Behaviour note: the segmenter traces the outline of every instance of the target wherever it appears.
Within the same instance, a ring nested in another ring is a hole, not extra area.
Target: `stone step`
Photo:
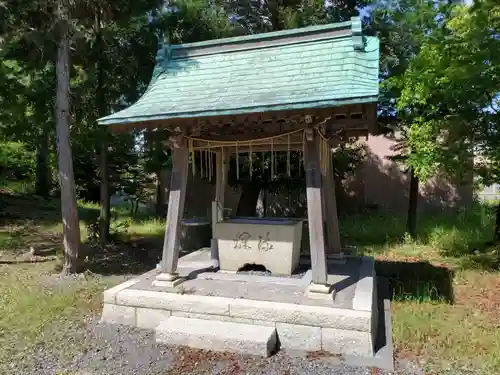
[[[267,357],[273,352],[277,344],[276,328],[247,324],[171,316],[160,323],[155,329],[156,339],[157,342],[169,345],[180,345],[200,349],[219,351],[224,351],[249,355],[255,355]]]

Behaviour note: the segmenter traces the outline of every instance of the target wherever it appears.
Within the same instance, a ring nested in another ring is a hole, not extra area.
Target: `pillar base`
[[[161,273],[156,276],[155,280],[153,280],[152,284],[153,286],[169,288],[174,288],[176,287],[180,284],[185,281],[185,278],[181,277],[176,273]]]
[[[328,284],[316,284],[311,282],[307,289],[307,296],[308,298],[319,299],[331,299],[333,300],[335,296],[335,290],[332,285]]]
[[[220,264],[219,261],[218,241],[217,239],[213,238],[212,237],[211,244],[211,261],[214,268],[218,268]]]

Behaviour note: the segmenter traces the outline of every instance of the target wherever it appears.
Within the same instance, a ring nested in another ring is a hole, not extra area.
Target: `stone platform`
[[[311,279],[311,270],[287,277],[267,276],[247,274],[218,272],[212,268],[209,249],[204,249],[184,256],[179,261],[178,273],[187,278],[174,292],[151,285],[158,270],[153,270],[105,291],[102,321],[156,330],[158,341],[173,344],[186,345],[203,348],[203,337],[210,341],[212,350],[228,350],[227,342],[239,342],[238,346],[249,354],[269,355],[273,351],[268,346],[272,344],[282,349],[305,351],[325,351],[337,354],[367,358],[374,357],[379,312],[373,257],[348,257],[345,264],[328,263],[329,282],[334,285],[336,293],[329,298],[309,298],[307,292]],[[247,334],[254,325],[260,349],[251,350],[251,345],[244,342],[243,337],[252,342],[252,335]],[[178,328],[169,333],[169,327],[186,326],[185,330]],[[307,260],[303,259],[303,270],[307,269]],[[273,337],[268,328],[277,333],[275,341]]]

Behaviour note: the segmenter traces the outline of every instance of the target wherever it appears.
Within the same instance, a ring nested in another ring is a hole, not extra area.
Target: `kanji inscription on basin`
[[[261,251],[269,251],[274,249],[274,247],[270,241],[270,234],[268,231],[265,237],[259,236],[258,246],[258,250]]]
[[[248,241],[249,241],[251,237],[249,233],[247,232],[238,232],[235,237],[233,241],[234,241],[233,249],[244,250],[251,249],[251,246],[249,246]]]
[[[251,236],[248,232],[238,232],[233,240],[233,248],[237,250],[250,250],[253,248],[250,246]],[[270,232],[267,232],[265,236],[258,236],[257,249],[260,251],[269,251],[275,249],[271,242],[270,236]]]

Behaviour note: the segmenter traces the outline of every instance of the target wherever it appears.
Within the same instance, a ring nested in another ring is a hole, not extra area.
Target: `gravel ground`
[[[374,372],[370,369],[353,367],[342,365],[341,360],[337,357],[314,353],[306,357],[293,357],[281,352],[267,359],[257,358],[244,358],[238,355],[202,351],[183,348],[176,348],[155,344],[152,332],[121,326],[117,326],[98,323],[98,319],[92,316],[84,327],[74,327],[74,335],[54,346],[40,347],[31,353],[24,353],[25,360],[10,363],[8,374],[25,375],[106,375],[112,374],[121,375],[178,375],[182,374],[197,375],[241,375],[245,374],[266,375],[371,375],[375,374],[388,375],[392,373],[383,371]],[[424,374],[418,368],[409,362],[396,364],[396,371],[391,374],[418,375]]]

